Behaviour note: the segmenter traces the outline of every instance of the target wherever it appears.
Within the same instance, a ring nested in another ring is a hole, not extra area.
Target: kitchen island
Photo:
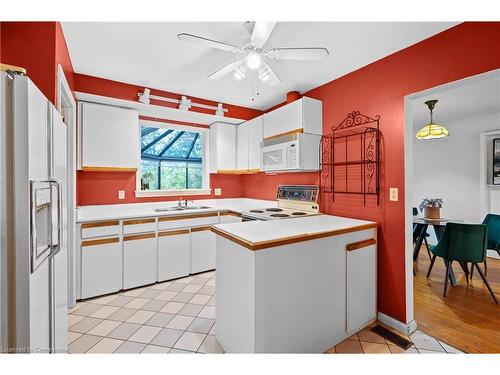
[[[216,287],[216,337],[226,352],[233,353],[321,353],[368,325],[376,319],[376,253],[377,223],[326,215],[284,220],[221,224],[211,227],[217,235],[216,244],[217,282]]]

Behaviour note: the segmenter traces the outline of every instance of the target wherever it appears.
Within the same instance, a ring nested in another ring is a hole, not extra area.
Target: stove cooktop
[[[270,220],[285,219],[289,218],[310,216],[319,214],[315,212],[310,212],[278,208],[268,208],[266,209],[255,209],[243,212],[242,215],[245,217],[250,218],[256,220]]]

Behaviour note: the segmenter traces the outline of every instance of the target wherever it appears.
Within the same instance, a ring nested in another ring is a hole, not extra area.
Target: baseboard
[[[498,259],[500,259],[500,256],[497,251],[488,249],[487,252],[487,257]]]
[[[399,321],[381,312],[378,312],[377,317],[379,322],[380,322],[406,335],[409,335],[416,331],[417,327],[417,323],[413,320],[407,324]]]

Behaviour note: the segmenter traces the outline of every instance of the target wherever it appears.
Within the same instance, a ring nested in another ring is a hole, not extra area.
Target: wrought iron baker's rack
[[[380,116],[370,117],[362,114],[358,111],[353,111],[337,126],[332,128],[332,134],[322,135],[320,146],[320,193],[324,200],[326,194],[331,194],[334,202],[336,194],[353,195],[362,195],[364,207],[366,205],[368,196],[376,196],[377,206],[380,202],[380,147],[381,135],[379,127]],[[349,155],[353,153],[359,157],[353,158]],[[360,149],[357,155],[356,148]],[[359,184],[357,179],[359,176]]]

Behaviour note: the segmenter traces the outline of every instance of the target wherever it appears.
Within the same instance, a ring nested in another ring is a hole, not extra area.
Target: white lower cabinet
[[[114,238],[104,238],[92,240],[82,241],[81,246],[81,298],[83,299],[119,291],[122,287],[122,252],[121,243],[118,237]]]
[[[156,282],[157,276],[157,241],[155,232],[146,234],[126,236],[123,239],[123,255],[124,259],[123,264],[123,288],[127,289],[149,284]]]
[[[189,275],[191,271],[191,246],[189,229],[179,229],[181,230],[176,230],[161,232],[158,233],[158,281],[163,281]]]
[[[216,234],[210,231],[210,226],[203,227],[191,228],[191,273],[196,273],[205,271],[215,269],[216,241]]]
[[[371,244],[364,246],[347,252],[346,288],[347,296],[347,332],[352,332],[357,330],[376,318],[377,313],[376,304],[377,285],[376,266],[377,262],[376,255],[376,243]]]

